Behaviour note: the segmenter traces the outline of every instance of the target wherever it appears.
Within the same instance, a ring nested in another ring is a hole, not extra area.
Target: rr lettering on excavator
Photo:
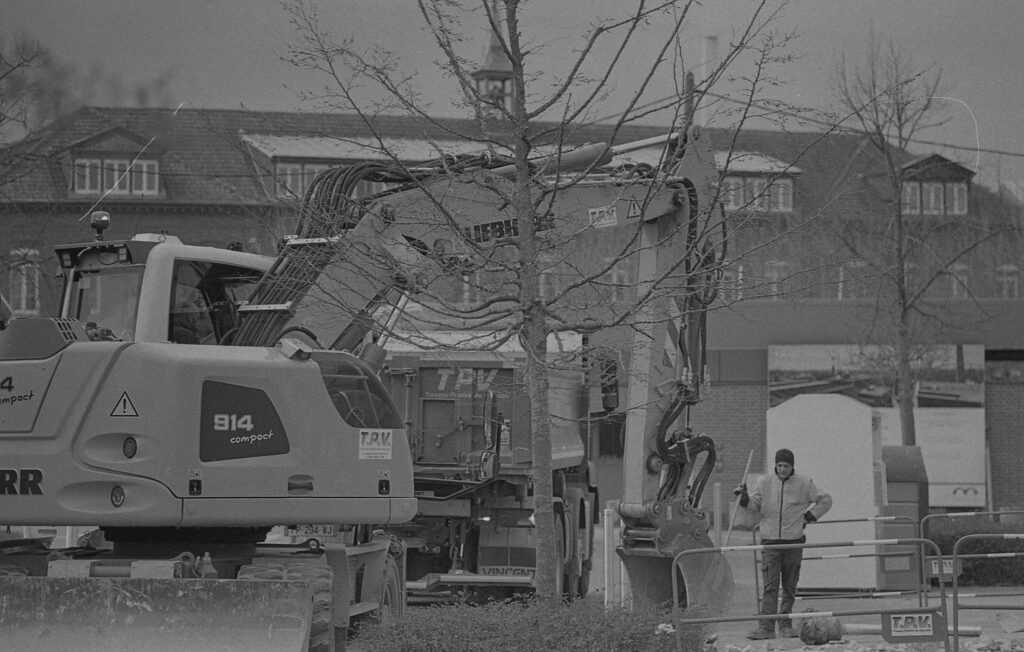
[[[0,469],[0,495],[43,495],[41,484],[43,478],[42,471],[38,469]]]

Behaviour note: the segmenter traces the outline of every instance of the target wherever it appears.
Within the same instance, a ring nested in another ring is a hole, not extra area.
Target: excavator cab
[[[248,300],[254,288],[269,266],[269,259],[252,254],[185,245],[174,236],[141,234],[129,240],[92,242],[59,246],[56,251],[66,280],[60,316],[82,322],[90,340],[171,342],[182,344],[230,344],[238,326],[238,306]]]

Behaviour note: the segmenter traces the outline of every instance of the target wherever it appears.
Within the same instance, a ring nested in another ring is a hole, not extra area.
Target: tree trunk
[[[897,344],[897,359],[896,402],[899,411],[902,443],[906,446],[916,446],[916,429],[914,413],[915,402],[915,383],[910,361],[910,345],[908,332],[905,324],[901,324]]]
[[[541,600],[557,604],[561,598],[557,591],[557,562],[560,551],[555,550],[557,541],[554,518],[551,449],[550,412],[548,402],[548,372],[546,362],[547,335],[541,315],[528,320],[526,332],[526,344],[529,349],[526,368],[527,391],[531,408],[533,475],[533,492],[536,535],[536,592]]]

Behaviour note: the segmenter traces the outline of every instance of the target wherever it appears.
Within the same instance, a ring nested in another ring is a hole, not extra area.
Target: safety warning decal
[[[139,414],[127,391],[123,391],[120,397],[117,401],[110,414],[111,417],[139,417]]]
[[[642,216],[642,212],[641,208],[640,201],[636,199],[630,199],[627,210],[626,217],[628,219],[634,219],[638,218]]]

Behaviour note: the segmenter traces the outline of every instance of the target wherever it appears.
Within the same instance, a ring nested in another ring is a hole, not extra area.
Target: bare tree
[[[856,195],[861,210],[844,214],[831,224],[855,264],[847,267],[845,284],[872,288],[876,302],[873,333],[890,351],[887,376],[893,384],[893,398],[899,410],[903,444],[915,445],[914,397],[917,371],[929,350],[956,326],[939,300],[948,286],[953,296],[971,298],[970,288],[957,269],[1007,227],[966,213],[920,210],[920,184],[914,183],[922,172],[935,176],[935,166],[948,165],[942,159],[912,158],[909,152],[924,130],[940,127],[945,121],[941,103],[941,71],[918,71],[907,54],[894,39],[879,40],[872,32],[862,63],[853,66],[844,58],[839,61],[833,79],[835,92],[844,110],[848,112],[864,137],[860,154],[871,161],[871,172],[856,176],[840,192]],[[940,207],[957,200],[939,183],[933,201]],[[848,276],[859,265],[859,279]],[[964,194],[968,185],[961,178]]]
[[[352,278],[374,268],[415,289],[416,304],[392,335],[413,338],[423,347],[443,345],[429,336],[440,329],[459,332],[457,347],[485,349],[516,341],[526,353],[526,389],[531,405],[533,474],[537,539],[537,591],[543,598],[554,599],[556,566],[551,453],[552,408],[549,404],[548,372],[563,362],[549,347],[549,336],[571,332],[587,334],[617,330],[617,355],[636,361],[642,350],[656,358],[664,345],[682,342],[693,357],[685,374],[662,387],[665,401],[640,406],[648,425],[673,424],[698,391],[705,371],[701,362],[704,312],[714,297],[714,287],[723,265],[714,175],[694,177],[700,190],[672,185],[674,166],[687,157],[711,166],[710,156],[688,130],[693,104],[720,75],[721,67],[696,89],[686,86],[678,47],[693,1],[634,2],[612,17],[596,17],[571,51],[554,53],[532,44],[528,36],[532,5],[516,0],[420,0],[416,6],[440,54],[434,65],[459,89],[455,103],[472,118],[466,130],[437,119],[417,94],[418,77],[386,50],[360,51],[350,39],[339,42],[321,25],[314,5],[298,0],[288,5],[301,42],[292,49],[291,61],[303,69],[325,75],[329,82],[311,101],[360,116],[371,138],[360,145],[378,162],[330,181],[349,198],[330,207],[345,219],[365,215],[388,222],[396,213],[421,220],[423,240],[385,243],[386,254],[350,247],[342,271],[326,272],[325,281],[377,306],[375,292]],[[616,152],[605,145],[570,152],[569,146],[617,83],[627,80],[623,112],[607,132],[612,143],[622,126],[651,110],[642,100],[667,78],[674,96],[661,104],[669,131],[676,135],[659,145],[663,165],[628,165],[600,170],[616,179],[583,203],[573,191]],[[439,156],[427,174],[387,138],[379,124],[385,114],[398,112],[421,120]],[[461,53],[466,34],[481,17],[494,36],[493,44],[507,64],[507,84],[498,89],[478,86],[472,76],[477,62]],[[641,214],[687,205],[687,223],[659,231],[637,219],[608,231],[597,227],[615,219],[614,206],[624,200]],[[395,197],[382,193],[368,203],[354,202],[357,182],[400,183],[406,190]],[[672,248],[678,254],[651,270],[637,271],[637,259],[647,250]],[[764,26],[763,6],[756,7],[734,48],[740,52]],[[409,249],[433,259],[434,265],[415,270],[393,264]],[[465,215],[482,208],[495,214],[484,230],[465,229]],[[666,500],[687,489],[688,479],[667,474],[673,481],[658,494]],[[666,426],[661,440],[644,445],[666,451],[683,430]],[[655,54],[639,61],[634,55],[639,40],[656,43]],[[455,156],[444,149],[457,141],[474,154]],[[560,75],[543,74],[551,61],[563,61]],[[307,194],[307,209],[322,196]]]

